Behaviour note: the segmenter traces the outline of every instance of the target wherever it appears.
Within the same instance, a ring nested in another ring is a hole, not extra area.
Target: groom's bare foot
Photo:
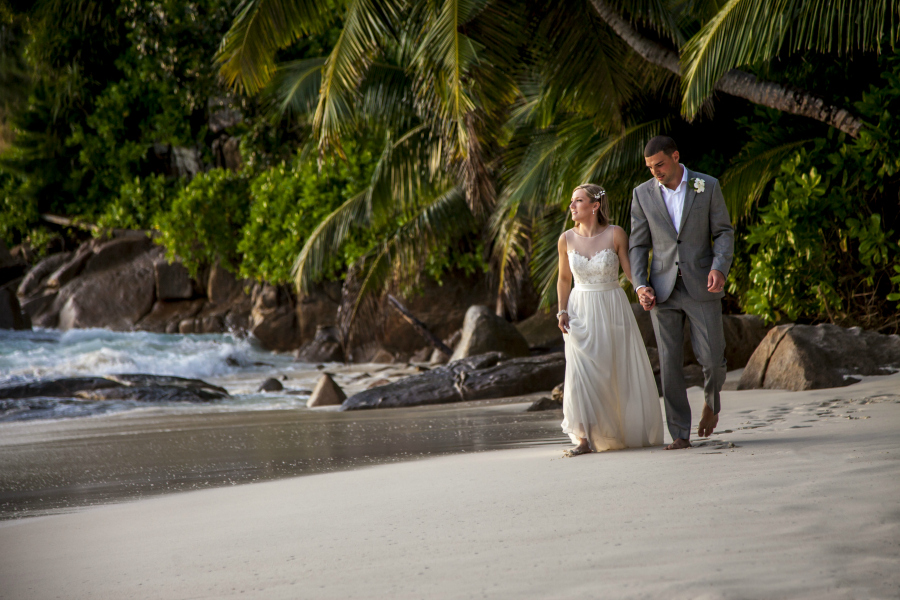
[[[693,446],[688,439],[678,438],[671,444],[665,447],[666,450],[674,450],[690,448]]]
[[[718,422],[718,415],[714,414],[712,410],[709,406],[704,404],[700,420],[698,426],[698,437],[709,437],[713,432]]]

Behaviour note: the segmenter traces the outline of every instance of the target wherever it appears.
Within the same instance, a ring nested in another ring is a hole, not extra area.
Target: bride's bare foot
[[[671,444],[665,447],[666,450],[674,450],[690,448],[693,446],[688,439],[678,438]]]
[[[564,451],[564,457],[572,457],[584,454],[591,453],[592,451],[588,442],[586,439],[582,439],[578,446],[574,448]]]
[[[713,432],[718,422],[718,415],[714,414],[708,405],[704,404],[700,420],[698,426],[698,437],[709,437]]]

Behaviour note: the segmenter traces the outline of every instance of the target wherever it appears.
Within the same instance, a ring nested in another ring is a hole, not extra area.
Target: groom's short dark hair
[[[678,150],[676,143],[671,137],[665,136],[655,136],[649,141],[645,147],[644,152],[644,157],[650,157],[660,152],[664,152],[666,155],[671,156]]]

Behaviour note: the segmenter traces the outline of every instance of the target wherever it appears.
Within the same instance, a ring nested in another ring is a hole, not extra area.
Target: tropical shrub
[[[237,249],[242,255],[240,271],[243,276],[278,283],[287,283],[292,280],[291,267],[309,235],[323,219],[347,200],[363,191],[368,184],[377,156],[364,142],[351,142],[345,145],[346,161],[336,157],[326,158],[319,169],[315,157],[299,153],[291,160],[265,170],[252,180],[249,188],[252,201]],[[352,262],[372,244],[372,233],[357,229],[342,247],[343,254],[331,257],[326,277],[334,278],[347,262]]]
[[[886,59],[888,70],[883,74],[884,86],[871,88],[855,106],[867,123],[856,140],[848,140],[842,134],[817,138],[782,162],[778,175],[738,247],[744,264],[737,263],[731,291],[739,295],[744,309],[770,320],[820,320],[890,330],[900,327],[895,313],[900,289],[900,218],[895,204],[900,185],[900,123],[892,116],[900,110],[900,57]]]
[[[241,230],[246,222],[249,211],[250,183],[246,173],[217,169],[199,174],[175,196],[169,209],[157,215],[154,225],[161,235],[158,241],[165,246],[169,260],[180,259],[193,277],[197,275],[200,268],[219,260],[228,270],[237,271],[240,263],[238,248]]]

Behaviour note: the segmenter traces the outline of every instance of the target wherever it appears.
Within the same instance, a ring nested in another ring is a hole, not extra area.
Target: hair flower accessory
[[[601,190],[596,194],[591,195],[596,199],[598,199],[603,196],[605,195],[605,191]]]
[[[705,189],[705,183],[703,179],[699,178],[692,178],[692,183],[693,187],[697,193],[702,193]]]

